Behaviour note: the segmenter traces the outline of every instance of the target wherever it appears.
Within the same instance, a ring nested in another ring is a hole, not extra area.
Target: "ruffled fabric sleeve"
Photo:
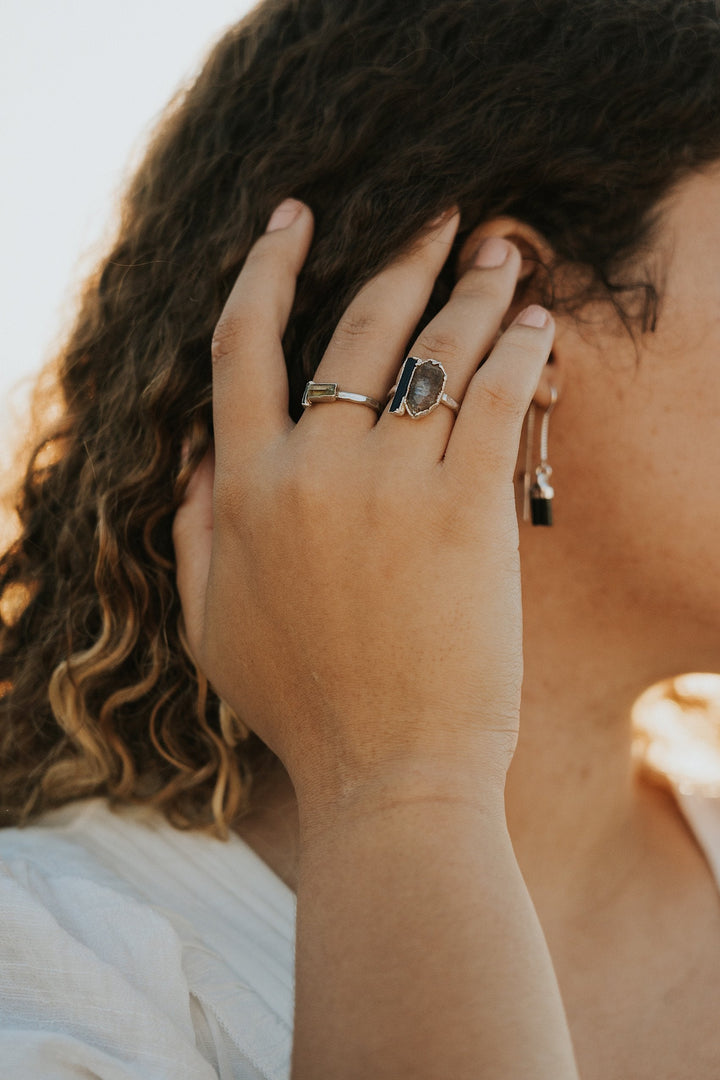
[[[237,1053],[231,1062],[220,1060],[215,1048],[212,1023],[191,993],[183,967],[183,946],[171,922],[158,909],[104,883],[70,873],[48,875],[31,863],[16,860],[0,862],[0,1078],[6,1080],[177,1080],[262,1080],[264,1074]]]

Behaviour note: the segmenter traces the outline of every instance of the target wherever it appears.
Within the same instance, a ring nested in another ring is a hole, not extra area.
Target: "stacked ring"
[[[390,401],[389,412],[396,415],[407,415],[414,419],[426,416],[441,404],[447,405],[456,415],[460,407],[457,401],[445,392],[447,373],[440,361],[409,356],[403,363],[397,382],[388,393],[387,397]],[[371,408],[379,415],[384,408],[378,400],[367,395],[339,390],[337,383],[311,381],[306,384],[301,403],[303,408],[322,402],[347,401],[365,405]]]
[[[392,398],[388,412],[398,415],[406,414],[414,419],[426,416],[441,404],[447,405],[456,415],[459,409],[459,403],[445,392],[447,374],[441,362],[431,359],[424,360],[409,355],[403,363],[397,383],[388,393],[388,398]]]
[[[378,400],[369,396],[345,391],[339,391],[337,383],[323,383],[310,381],[306,384],[301,403],[304,408],[322,402],[332,402],[340,400],[366,405],[370,407],[379,415],[383,407]]]

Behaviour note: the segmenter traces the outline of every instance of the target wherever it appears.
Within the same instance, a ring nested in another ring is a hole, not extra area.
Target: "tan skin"
[[[552,364],[538,369],[537,401],[547,402],[551,381],[560,392],[551,427],[551,455],[557,492],[556,524],[550,531],[520,525],[525,656],[519,741],[508,772],[504,806],[513,849],[547,941],[568,1019],[579,1075],[585,1080],[716,1077],[720,1052],[715,1006],[720,988],[720,906],[715,881],[671,796],[634,778],[630,757],[629,707],[650,682],[687,670],[717,670],[720,653],[720,571],[713,547],[720,530],[720,503],[711,497],[720,474],[720,304],[720,170],[686,180],[667,202],[655,246],[642,265],[662,277],[663,299],[657,331],[632,343],[602,304],[585,310],[580,321],[556,312]],[[293,889],[303,858],[293,784],[281,769],[259,783],[255,813],[238,830]],[[517,250],[504,268],[466,273],[479,242],[487,236],[509,237],[527,255],[548,255],[540,238],[518,222],[502,219],[477,228],[461,253],[458,272],[463,280],[505,275],[506,325],[516,313],[511,281],[522,272]],[[476,293],[425,341],[426,353],[444,359],[453,330],[486,301],[476,281]],[[369,409],[336,405],[314,418],[323,436],[341,440],[349,423],[373,422]],[[295,782],[305,815],[310,780],[292,756],[292,731],[282,733],[277,748]],[[394,421],[407,439],[394,445],[396,455],[422,448],[423,426]],[[476,477],[493,457],[492,430],[474,465]],[[474,769],[490,791],[495,788],[482,751]],[[195,649],[212,676],[212,650],[197,637]],[[501,686],[493,691],[496,714],[505,717],[509,705]],[[461,756],[475,754],[476,744],[452,733]],[[296,716],[318,705],[302,693],[293,705]],[[197,524],[184,537],[180,527],[180,547],[199,543]],[[192,623],[192,586],[182,581],[183,599]],[[438,818],[431,804],[424,808],[423,828]],[[508,446],[517,448],[519,428],[503,436]],[[212,477],[195,485],[195,506]],[[413,763],[428,761],[425,742]],[[564,1034],[558,1022],[556,1046],[562,1051]],[[453,428],[449,410],[437,421]],[[457,626],[470,634],[460,611]],[[454,679],[464,678],[462,657]],[[497,557],[490,539],[487,560]],[[283,690],[289,705],[294,689]]]

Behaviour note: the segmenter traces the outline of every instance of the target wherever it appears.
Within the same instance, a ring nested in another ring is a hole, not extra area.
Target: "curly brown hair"
[[[454,203],[463,211],[458,246],[477,223],[503,213],[529,223],[546,238],[558,261],[584,268],[590,289],[606,294],[630,320],[638,314],[634,295],[650,327],[659,293],[642,275],[628,285],[627,266],[651,242],[661,199],[682,177],[720,158],[720,6],[716,0],[269,0],[218,41],[196,81],[171,102],[123,199],[117,237],[84,288],[73,329],[56,363],[62,415],[41,435],[18,493],[19,535],[0,562],[0,814],[8,825],[75,798],[92,795],[156,804],[178,827],[209,827],[222,835],[247,807],[250,778],[267,751],[215,698],[183,646],[181,611],[175,584],[171,523],[192,471],[212,441],[210,343],[216,321],[249,248],[280,199],[293,194],[314,208],[317,229],[285,340],[293,412],[342,311],[361,285],[412,239],[428,220]],[[439,309],[453,283],[450,263],[438,282],[423,323]],[[184,441],[190,456],[179,465]]]

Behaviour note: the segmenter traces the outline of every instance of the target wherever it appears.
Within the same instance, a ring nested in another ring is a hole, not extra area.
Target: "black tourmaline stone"
[[[552,469],[547,465],[540,465],[536,471],[536,479],[529,491],[532,525],[549,526],[553,524],[552,501],[554,497],[554,490],[551,484]]]
[[[551,526],[553,523],[552,499],[542,496],[538,497],[531,494],[530,500],[531,508],[531,518],[533,526]]]
[[[390,413],[401,411],[403,405],[403,401],[416,365],[418,362],[416,358],[408,357],[404,362],[396,390],[389,408]]]
[[[416,417],[427,412],[437,404],[443,389],[445,378],[445,373],[440,363],[430,360],[417,364],[412,374],[406,395],[406,407],[411,416]]]

